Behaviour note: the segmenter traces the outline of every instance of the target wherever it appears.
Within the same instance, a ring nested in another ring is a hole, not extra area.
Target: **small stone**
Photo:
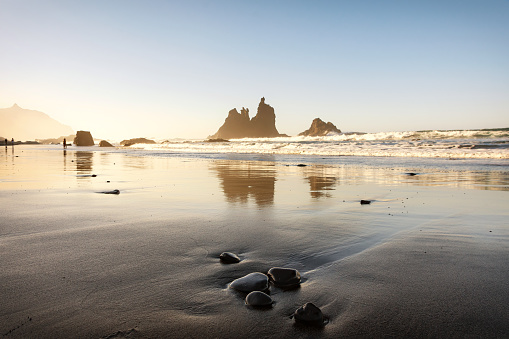
[[[274,267],[269,270],[268,273],[269,278],[273,281],[274,285],[281,287],[294,287],[299,285],[301,280],[300,273],[295,269],[290,268],[286,268]]]
[[[267,294],[263,292],[259,291],[253,291],[248,294],[246,298],[246,304],[257,307],[264,307],[271,306],[273,302],[272,298]]]
[[[229,287],[236,290],[243,292],[263,291],[268,289],[268,277],[264,274],[257,272],[251,273],[243,277],[237,279],[230,283]]]
[[[366,204],[370,204],[372,202],[369,200],[361,200],[360,203],[362,205]]]
[[[117,189],[110,191],[106,191],[100,192],[98,193],[107,194],[113,194],[117,195],[121,193],[120,192],[118,189]]]
[[[314,325],[321,325],[324,323],[324,319],[323,315],[321,311],[318,307],[311,303],[306,303],[306,304],[297,309],[294,314],[294,318],[296,322]]]
[[[240,262],[240,258],[235,254],[230,252],[222,252],[219,257],[221,261],[221,262],[229,264],[235,263],[239,263]]]

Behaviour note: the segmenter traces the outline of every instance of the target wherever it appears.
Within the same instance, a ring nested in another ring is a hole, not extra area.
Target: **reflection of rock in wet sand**
[[[410,183],[422,186],[451,186],[459,188],[463,188],[487,190],[494,190],[509,191],[509,176],[507,172],[499,171],[486,172],[462,171],[445,171],[443,172],[417,173],[404,173],[401,175],[401,179]]]
[[[75,152],[76,158],[76,163],[77,173],[80,174],[87,174],[91,173],[93,164],[93,152],[79,151]]]
[[[266,165],[261,166],[254,163],[244,163],[224,161],[219,161],[214,163],[218,178],[220,179],[222,189],[228,202],[233,203],[247,203],[250,197],[254,199],[257,205],[261,206],[274,204],[274,195],[276,176],[276,170]]]
[[[337,177],[322,176],[318,176],[315,175],[307,177],[310,185],[310,193],[312,198],[330,197],[330,194],[325,191],[332,190],[336,183]]]

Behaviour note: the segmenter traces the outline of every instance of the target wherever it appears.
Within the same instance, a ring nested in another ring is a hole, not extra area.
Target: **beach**
[[[509,174],[503,165],[489,171],[474,166],[433,168],[432,161],[391,166],[390,159],[356,162],[347,157],[277,157],[270,155],[243,156],[239,155],[198,156],[101,149],[97,147],[70,147],[65,151],[57,146],[25,145],[1,149],[0,166],[0,333],[7,338],[313,338],[364,337],[507,337],[509,333],[509,225]],[[253,272],[266,273],[272,267],[296,268],[303,278],[299,288],[286,290],[270,285],[270,294],[274,302],[271,308],[259,309],[245,305],[245,295],[228,287],[233,280]],[[292,316],[296,309],[310,301],[321,309],[327,321],[324,326],[308,326],[296,323]],[[225,251],[236,253],[242,260],[237,264],[222,264],[218,256]],[[118,189],[120,194],[104,194]]]

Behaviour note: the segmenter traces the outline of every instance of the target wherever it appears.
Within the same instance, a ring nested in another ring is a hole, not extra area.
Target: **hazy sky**
[[[42,111],[77,130],[91,130],[94,137],[116,139],[139,137],[170,138],[181,137],[203,138],[216,132],[232,108],[248,107],[253,117],[261,96],[276,110],[276,125],[280,133],[294,135],[308,128],[314,117],[331,122],[344,131],[394,131],[428,129],[461,129],[509,127],[509,0],[448,0],[252,1],[130,1],[123,0],[79,1],[0,0],[0,108],[6,108],[16,103],[21,107]]]

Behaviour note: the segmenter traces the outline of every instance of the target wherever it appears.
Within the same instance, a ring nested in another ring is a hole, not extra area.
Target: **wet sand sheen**
[[[338,169],[315,166],[300,167],[258,162],[147,158],[97,152],[42,152],[28,146],[15,160],[5,155],[0,172],[0,206],[2,218],[0,225],[2,334],[11,337],[171,337],[316,337],[333,338],[340,336],[504,336],[509,332],[507,304],[508,268],[507,191],[482,191],[456,185],[429,186],[390,170]],[[243,295],[226,287],[231,281],[252,272],[266,273],[271,267],[292,267],[302,272],[302,287],[288,291],[271,286],[270,293],[275,303],[271,309],[257,310],[244,305]],[[296,325],[289,316],[307,301],[319,306],[330,321],[323,329]],[[243,259],[239,264],[222,265],[218,255],[226,250],[236,253]],[[96,192],[119,188],[120,195],[103,195]],[[360,205],[360,199],[374,200],[371,205]]]

